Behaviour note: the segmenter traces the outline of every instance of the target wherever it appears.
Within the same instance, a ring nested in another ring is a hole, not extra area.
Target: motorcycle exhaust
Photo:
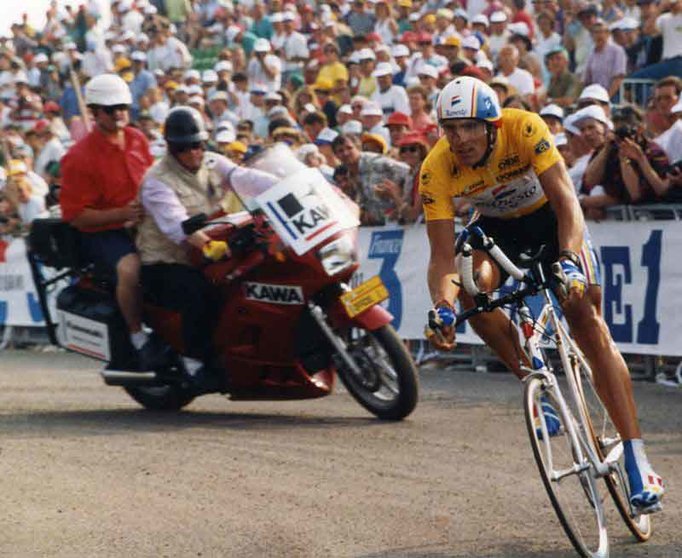
[[[120,370],[103,369],[100,373],[107,385],[116,386],[145,385],[153,384],[157,383],[158,378],[156,373],[152,371],[148,372],[135,372]]]

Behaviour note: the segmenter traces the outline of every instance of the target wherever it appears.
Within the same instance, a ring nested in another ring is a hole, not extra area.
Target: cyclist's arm
[[[430,258],[427,277],[430,294],[434,304],[444,299],[453,305],[458,293],[458,288],[451,280],[459,280],[456,270],[455,261],[455,233],[454,220],[435,220],[427,222],[427,232],[430,245]]]
[[[558,225],[558,234],[560,250],[569,250],[579,254],[582,248],[585,225],[583,213],[570,178],[562,162],[557,162],[542,173],[539,177],[542,187],[557,217]]]

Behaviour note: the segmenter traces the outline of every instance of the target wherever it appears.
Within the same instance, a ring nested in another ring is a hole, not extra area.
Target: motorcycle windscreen
[[[271,224],[282,240],[290,246],[299,255],[304,254],[331,236],[343,230],[359,226],[359,220],[347,203],[326,180],[319,170],[307,167],[277,182],[254,199],[268,218]]]

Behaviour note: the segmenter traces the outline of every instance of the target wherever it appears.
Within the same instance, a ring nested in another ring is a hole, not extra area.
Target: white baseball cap
[[[472,25],[475,24],[481,24],[487,27],[489,26],[489,22],[487,17],[486,16],[482,14],[477,14],[479,15],[474,16],[471,21]]]
[[[566,116],[563,122],[563,126],[565,131],[570,133],[574,135],[580,135],[580,129],[576,125],[576,113]]]
[[[507,14],[503,11],[499,10],[501,11],[496,11],[491,14],[490,17],[489,21],[492,23],[499,23],[507,21]]]
[[[394,58],[399,57],[405,57],[410,56],[410,52],[408,47],[403,44],[398,44],[393,46],[391,50],[391,54]]]
[[[381,108],[378,104],[372,102],[368,102],[362,109],[360,115],[363,116],[383,116],[383,112]]]
[[[610,131],[613,129],[613,123],[606,115],[603,108],[597,105],[590,105],[577,111],[574,115],[574,123],[579,129],[581,123],[588,119],[594,119],[606,125]]]
[[[342,133],[347,134],[352,134],[359,135],[363,132],[363,127],[361,122],[356,120],[350,120],[343,124],[341,128]]]
[[[139,61],[146,62],[147,60],[147,55],[146,53],[142,51],[136,50],[131,55],[131,59],[134,61]]]
[[[337,113],[352,115],[354,113],[350,104],[343,104],[338,108]]]
[[[228,129],[222,129],[217,133],[215,138],[216,142],[221,143],[230,143],[236,140],[236,135],[234,130]]]
[[[491,60],[489,60],[488,58],[477,61],[476,66],[482,69],[486,69],[492,73],[494,73],[494,66]]]
[[[610,104],[610,99],[607,90],[602,86],[598,84],[592,84],[585,87],[579,96],[579,100],[585,99],[589,99],[594,100],[608,104]]]
[[[559,106],[555,104],[549,104],[541,109],[539,112],[540,116],[552,116],[560,120],[564,120],[564,110]]]
[[[208,69],[203,71],[201,78],[202,83],[210,84],[212,83],[216,83],[218,80],[218,75],[215,71],[211,69]]]
[[[375,52],[368,48],[364,48],[366,49],[361,49],[358,53],[358,59],[359,61],[366,60],[376,60],[376,57]]]
[[[568,143],[566,135],[563,133],[559,133],[555,135],[554,136],[554,142],[556,147],[560,147],[567,144]]]
[[[393,70],[391,64],[385,62],[383,63],[379,63],[376,67],[372,74],[373,77],[379,77],[393,75]]]
[[[214,69],[216,72],[227,71],[232,71],[233,69],[233,65],[231,61],[225,60],[221,60],[215,64]]]
[[[438,70],[433,65],[425,64],[421,66],[418,72],[418,76],[424,75],[432,78],[437,79],[439,74]]]
[[[184,72],[183,79],[186,81],[190,79],[193,79],[200,80],[200,74],[198,70],[194,69],[190,69]]]
[[[253,49],[256,52],[270,52],[271,48],[270,42],[264,38],[260,38],[255,41]]]
[[[473,35],[469,35],[462,40],[461,46],[463,49],[466,48],[478,51],[481,46],[480,42],[477,37]]]
[[[330,144],[339,134],[335,131],[327,127],[320,131],[320,132],[317,136],[314,142],[316,145],[325,144]]]
[[[229,101],[228,95],[226,91],[214,91],[209,97],[209,102],[220,100],[227,102]]]

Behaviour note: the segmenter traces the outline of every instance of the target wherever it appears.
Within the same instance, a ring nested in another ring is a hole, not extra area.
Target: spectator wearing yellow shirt
[[[330,42],[323,46],[323,63],[319,70],[317,78],[318,81],[330,82],[334,88],[348,83],[349,77],[349,73],[347,68],[339,59],[339,49],[336,43]],[[334,100],[337,104],[341,104],[342,100],[337,95],[333,95]]]

